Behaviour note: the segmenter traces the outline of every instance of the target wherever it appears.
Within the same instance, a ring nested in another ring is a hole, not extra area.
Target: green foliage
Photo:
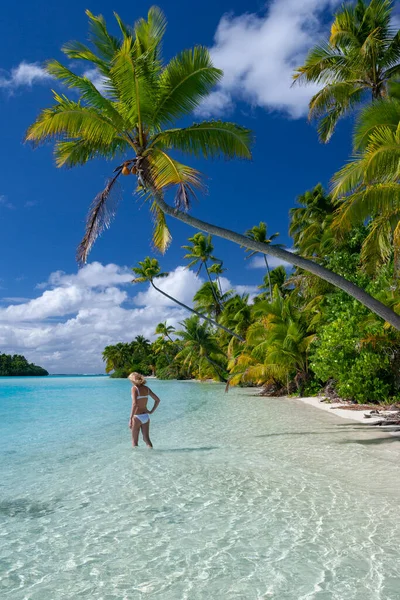
[[[312,48],[306,58],[305,63],[296,70],[293,78],[300,83],[318,83],[321,88],[312,98],[309,105],[309,117],[319,119],[318,130],[322,141],[327,142],[333,134],[337,121],[361,102],[370,98],[375,99],[383,97],[387,94],[390,82],[397,79],[400,73],[400,37],[392,27],[393,2],[389,0],[370,0],[369,4],[360,0],[356,4],[343,4],[335,15],[329,40]]]
[[[46,376],[50,374],[43,368],[28,362],[24,356],[20,355],[8,355],[4,353],[0,353],[0,376]]]
[[[171,188],[175,191],[176,207],[188,209],[196,190],[202,188],[201,174],[195,168],[178,162],[174,155],[178,151],[190,156],[206,158],[251,158],[252,135],[248,129],[229,122],[217,121],[205,121],[182,127],[175,126],[195,110],[213,90],[222,77],[222,71],[213,66],[208,49],[202,46],[184,50],[167,62],[163,60],[161,46],[166,27],[165,17],[159,8],[153,7],[148,10],[147,19],[139,19],[133,27],[126,26],[115,13],[119,32],[117,37],[111,34],[103,17],[86,11],[89,21],[89,46],[73,40],[62,48],[72,68],[78,68],[76,73],[56,60],[47,64],[48,73],[68,90],[66,94],[53,93],[53,105],[43,110],[27,131],[26,139],[36,146],[47,141],[53,141],[57,167],[74,167],[99,157],[119,161],[113,176],[103,191],[97,195],[89,211],[85,235],[78,249],[78,262],[85,262],[98,235],[108,227],[115,213],[120,174],[134,174],[132,189],[140,193],[148,203],[155,221],[153,239],[155,247],[164,252],[172,239],[163,212],[153,203]],[[102,85],[98,87],[83,75],[77,74],[91,70],[101,75]]]
[[[314,346],[310,363],[313,371],[317,377],[324,381],[333,378],[336,383],[336,389],[341,397],[359,402],[380,402],[393,392],[393,381],[389,356],[382,352],[382,348],[374,348],[371,344],[363,345],[360,340],[360,314],[348,314],[323,327]]]

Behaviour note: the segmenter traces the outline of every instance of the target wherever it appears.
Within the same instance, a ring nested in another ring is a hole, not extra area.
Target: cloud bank
[[[309,49],[326,35],[328,28],[324,20],[326,11],[334,9],[340,4],[340,0],[271,0],[263,14],[246,13],[238,16],[227,14],[222,17],[217,29],[211,53],[215,66],[224,70],[224,78],[218,90],[211,95],[200,107],[199,114],[204,117],[221,116],[231,111],[236,101],[244,101],[254,106],[273,111],[280,111],[292,118],[298,118],[306,115],[309,99],[319,89],[315,86],[291,86],[293,70],[301,64]]]
[[[169,325],[176,326],[190,314],[162,296],[149,286],[143,286],[143,291],[130,284],[133,277],[131,269],[113,264],[103,265],[95,261],[70,275],[60,271],[51,273],[47,281],[37,286],[37,297],[32,299],[20,298],[3,298],[0,308],[0,347],[2,352],[24,354],[28,360],[44,367],[52,373],[104,373],[104,364],[101,357],[104,346],[121,342],[128,342],[138,335],[153,339],[156,325],[160,322],[167,321]],[[203,282],[190,271],[180,266],[159,282],[161,288],[190,306],[192,297]],[[251,286],[235,286],[240,293],[253,291]],[[224,283],[227,289],[234,287],[227,279]]]

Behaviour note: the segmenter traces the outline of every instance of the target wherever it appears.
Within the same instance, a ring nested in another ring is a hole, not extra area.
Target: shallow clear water
[[[165,600],[252,599],[301,600],[399,600],[400,596],[400,521],[399,517],[400,477],[400,441],[291,400],[257,398],[237,389],[226,395],[221,385],[186,382],[154,382],[153,388],[163,400],[150,425],[155,450],[131,449],[128,425],[130,406],[130,382],[99,377],[0,378],[0,597],[4,600],[117,600],[147,598]]]

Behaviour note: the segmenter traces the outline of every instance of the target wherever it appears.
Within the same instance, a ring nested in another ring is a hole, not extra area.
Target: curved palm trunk
[[[170,206],[164,201],[160,194],[154,194],[154,199],[158,206],[164,213],[177,219],[197,229],[223,238],[260,253],[274,256],[291,264],[314,274],[330,283],[336,287],[344,291],[389,323],[396,329],[400,331],[400,316],[391,309],[371,296],[363,290],[343,277],[310,260],[297,255],[276,246],[266,244],[254,241],[243,235],[228,229],[214,225],[182,212],[177,209]]]
[[[153,281],[150,281],[151,285],[160,293],[169,299],[185,309],[195,314],[200,318],[205,320],[209,322],[216,327],[221,329],[228,333],[229,335],[233,336],[242,342],[246,341],[242,337],[220,324],[209,317],[188,306],[174,298],[156,286]]]
[[[266,255],[264,255],[264,260],[266,265],[267,271],[268,280],[269,284],[269,290],[270,300],[272,303],[273,298],[272,297],[272,289],[271,282],[270,271],[268,261]]]

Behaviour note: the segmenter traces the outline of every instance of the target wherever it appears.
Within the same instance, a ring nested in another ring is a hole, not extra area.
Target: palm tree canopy
[[[365,268],[372,273],[394,254],[396,271],[399,271],[400,245],[400,186],[399,182],[400,172],[400,101],[393,98],[388,98],[374,103],[362,112],[357,123],[354,138],[354,155],[352,160],[333,177],[333,195],[339,205],[333,224],[334,228],[344,236],[352,227],[369,221],[369,232],[363,244],[361,256]]]
[[[115,213],[118,197],[117,182],[121,175],[135,174],[139,191],[148,201],[155,192],[163,193],[170,188],[176,189],[175,201],[178,206],[187,209],[196,188],[201,188],[201,174],[195,169],[179,162],[171,153],[176,150],[195,157],[250,158],[251,135],[249,130],[232,123],[221,121],[205,121],[180,128],[175,127],[175,122],[193,112],[221,79],[223,72],[214,67],[207,48],[199,46],[181,52],[167,63],[162,59],[161,44],[166,28],[166,20],[160,8],[151,7],[146,19],[140,19],[132,27],[123,23],[115,13],[120,37],[111,36],[103,17],[86,11],[89,21],[89,45],[74,41],[65,45],[62,49],[68,60],[77,66],[77,73],[55,60],[47,64],[47,72],[72,91],[71,97],[54,92],[54,105],[43,110],[27,131],[26,139],[36,145],[53,140],[57,167],[83,165],[95,158],[118,160],[114,175],[93,202],[88,217],[86,232],[78,251],[78,260],[84,263],[96,238],[110,223]],[[154,245],[164,252],[171,239],[162,210],[151,204],[155,219]],[[79,65],[86,74],[93,69],[101,78],[101,85],[96,85],[86,76],[79,73]]]
[[[175,329],[172,325],[168,326],[166,321],[161,323],[160,323],[156,326],[155,333],[157,335],[159,335],[163,337],[161,338],[169,337],[175,330]]]
[[[269,236],[268,235],[268,225],[264,222],[260,222],[259,225],[254,226],[250,229],[245,232],[245,235],[251,239],[258,242],[267,244],[271,244],[273,240],[279,236],[279,233],[275,233]],[[246,248],[246,252],[250,252],[249,258],[253,256],[258,253]]]
[[[317,258],[324,256],[326,252],[332,248],[333,238],[331,228],[332,217],[335,209],[335,205],[330,195],[326,193],[321,184],[317,184],[313,189],[306,192],[297,198],[298,207],[290,209],[290,219],[289,234],[293,237],[295,250],[303,256]]]
[[[262,285],[257,287],[262,290],[270,291],[270,285],[272,286],[272,290],[276,285],[282,296],[283,293],[283,287],[287,279],[287,274],[285,268],[281,264],[270,272],[270,278],[266,275],[264,276]]]
[[[139,261],[138,266],[131,268],[137,277],[131,282],[136,283],[140,283],[151,282],[157,278],[163,278],[168,276],[168,273],[162,272],[158,260],[154,258],[146,257],[143,261]]]
[[[354,5],[344,4],[335,15],[329,40],[318,45],[311,49],[303,65],[296,70],[293,80],[304,83],[317,83],[324,87],[314,95],[309,104],[309,117],[320,119],[318,129],[321,140],[327,142],[333,134],[338,119],[367,97],[375,99],[387,95],[389,82],[400,75],[400,33],[392,28],[392,13],[394,4],[392,0],[372,0],[368,3],[362,0],[358,0]]]
[[[210,260],[214,261],[218,260],[212,255],[214,248],[212,242],[212,235],[205,236],[203,233],[199,232],[187,240],[191,243],[182,247],[188,252],[184,257],[185,259],[189,260],[188,269],[199,264],[198,274],[202,266]]]
[[[231,296],[232,292],[228,291],[222,294],[219,289],[217,283],[206,281],[195,294],[193,299],[197,310],[203,311],[217,318],[221,312],[221,307]]]

